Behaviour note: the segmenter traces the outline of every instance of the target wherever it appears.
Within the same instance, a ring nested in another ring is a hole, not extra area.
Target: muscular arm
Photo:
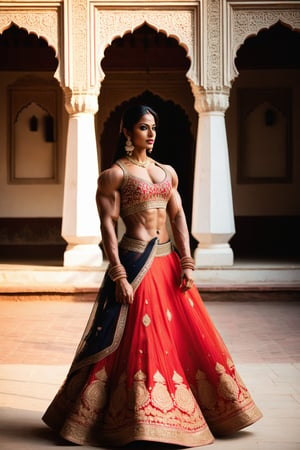
[[[181,199],[177,189],[178,183],[178,179],[175,171],[172,171],[172,180],[173,186],[171,196],[169,200],[167,209],[170,220],[171,225],[176,246],[181,256],[191,256],[190,248],[189,239],[189,234],[184,211],[182,205]]]
[[[106,255],[112,266],[120,263],[118,251],[118,242],[115,230],[115,226],[119,215],[120,203],[118,189],[120,182],[120,174],[118,170],[110,169],[101,174],[98,180],[98,187],[96,195],[97,206],[101,224],[102,241]]]
[[[120,196],[118,190],[121,184],[123,178],[123,174],[122,170],[116,167],[114,167],[103,172],[98,179],[98,187],[96,195],[96,200],[101,224],[102,242],[107,257],[112,267],[120,264],[117,236],[115,230],[115,226],[119,216],[120,208]],[[128,283],[127,278],[122,278],[117,280],[116,281],[116,301],[124,304],[133,302],[133,291],[132,286]]]
[[[190,257],[191,255],[189,239],[189,234],[184,211],[182,205],[181,199],[177,189],[178,181],[177,174],[172,169],[172,190],[167,209],[170,220],[171,225],[176,246],[179,252],[181,257]],[[181,274],[180,286],[184,292],[193,286],[193,269],[182,269]]]

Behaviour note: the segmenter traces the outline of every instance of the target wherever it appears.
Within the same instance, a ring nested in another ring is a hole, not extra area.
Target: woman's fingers
[[[125,304],[132,304],[133,302],[133,290],[132,286],[128,283],[127,279],[123,279],[116,283],[116,300],[118,303]]]
[[[183,274],[181,282],[180,287],[182,291],[186,291],[192,288],[193,284],[194,284],[194,280],[192,278],[188,278],[185,274]]]

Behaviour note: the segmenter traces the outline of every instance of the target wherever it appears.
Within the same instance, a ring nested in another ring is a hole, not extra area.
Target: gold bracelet
[[[181,268],[184,270],[185,269],[190,269],[194,271],[195,269],[195,265],[194,260],[192,257],[188,256],[185,256],[180,259]]]
[[[112,281],[114,282],[118,280],[123,278],[127,278],[127,276],[125,268],[122,264],[117,264],[109,268],[108,274]]]

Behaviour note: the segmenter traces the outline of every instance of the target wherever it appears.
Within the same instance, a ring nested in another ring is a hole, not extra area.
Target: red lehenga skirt
[[[135,441],[144,440],[176,444],[191,447],[213,443],[214,436],[230,434],[257,421],[261,414],[237,372],[227,349],[211,320],[195,286],[184,294],[179,287],[181,270],[178,255],[169,244],[157,245],[156,239],[148,246],[142,242],[124,238],[120,250],[124,257],[123,261],[135,290],[134,303],[129,306],[119,306],[113,299],[114,285],[106,276],[87,327],[66,380],[44,415],[43,420],[67,440],[80,444],[119,446]]]

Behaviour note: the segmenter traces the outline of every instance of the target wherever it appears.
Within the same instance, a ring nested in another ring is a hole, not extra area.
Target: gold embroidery
[[[121,248],[126,250],[133,251],[139,253],[143,253],[145,250],[147,246],[148,242],[141,240],[131,238],[125,235],[124,234],[119,244]]]
[[[126,382],[126,375],[124,372],[120,377],[117,387],[112,391],[111,396],[109,407],[109,411],[110,413],[107,419],[108,422],[112,421],[116,424],[125,419],[126,413],[126,406],[128,399],[127,395]]]
[[[195,377],[197,384],[197,391],[200,407],[204,412],[206,420],[213,434],[218,435],[230,434],[255,422],[261,417],[261,413],[254,403],[247,390],[243,393],[243,388],[240,389],[238,383],[238,377],[236,382],[234,377],[238,374],[231,376],[225,372],[225,368],[221,363],[216,363],[216,371],[220,377],[216,387],[210,383],[204,372],[198,370]],[[228,367],[234,372],[234,364],[228,360]]]
[[[183,382],[183,378],[174,370],[172,380],[173,380],[175,384],[181,384]]]
[[[156,239],[156,241],[155,244],[152,249],[149,256],[146,261],[142,268],[134,279],[131,283],[132,286],[134,291],[135,292],[143,279],[147,272],[151,266],[154,258],[156,254],[156,249],[158,244]]]
[[[156,383],[153,388],[152,393],[152,401],[155,406],[162,411],[165,412],[172,409],[173,408],[173,404],[172,399],[169,393],[165,384],[160,383]]]
[[[105,367],[103,367],[100,371],[96,372],[95,376],[96,378],[104,383],[106,382],[108,378],[107,373]]]
[[[170,311],[169,310],[168,308],[167,310],[167,317],[170,323],[172,319],[172,315]]]
[[[128,236],[124,235],[121,240],[119,244],[122,249],[130,251],[134,251],[138,253],[143,253],[149,243],[149,242],[128,237]],[[173,248],[171,241],[166,242],[161,244],[157,244],[156,248],[156,252],[155,256],[166,256],[170,254],[172,252]]]
[[[165,381],[164,376],[163,378],[162,374],[158,371],[157,370],[153,377],[154,381],[158,383],[164,383]]]
[[[228,374],[226,372],[224,366],[219,363],[216,363],[216,371],[218,374],[220,378],[219,377],[218,391],[223,398],[227,400],[237,400],[239,396],[239,388],[237,384],[233,378]]]
[[[120,208],[122,217],[147,209],[158,208],[166,209],[167,202],[172,188],[171,175],[163,166],[160,166],[165,173],[164,179],[158,183],[153,183],[134,176],[129,173],[127,167],[119,160],[115,162],[122,168],[125,175],[120,189],[121,193],[121,203]]]
[[[110,346],[107,347],[99,352],[95,354],[85,358],[77,363],[76,358],[71,367],[70,372],[73,372],[83,367],[100,361],[112,353],[117,349],[122,338],[125,327],[128,311],[128,304],[124,305],[121,305],[120,313],[118,319],[116,327],[116,332],[114,336],[113,341]]]
[[[146,375],[140,370],[134,375],[134,379],[133,386],[130,392],[129,403],[130,408],[133,409],[139,409],[146,405],[149,401],[150,395],[147,390],[145,382],[146,380]]]
[[[241,391],[242,391],[244,396],[249,396],[248,391],[244,383],[239,374],[236,370],[233,361],[229,358],[227,358],[227,362],[229,369],[234,373],[237,382],[240,387]]]
[[[145,314],[142,320],[143,325],[146,327],[148,327],[150,325],[151,321],[150,316],[149,318],[148,314]]]
[[[169,255],[172,252],[173,248],[171,241],[170,241],[163,243],[159,243],[157,246],[156,253],[156,257],[160,257]]]
[[[195,407],[195,401],[193,396],[191,392],[186,386],[182,385],[181,385],[176,388],[175,395],[175,399],[176,403],[180,409],[188,414],[192,413]]]
[[[191,306],[192,307],[194,307],[194,303],[192,299],[189,297],[188,299]]]
[[[207,379],[206,374],[202,371],[198,370],[195,377],[197,382],[197,392],[200,404],[200,406],[205,408],[208,409],[214,409],[217,402],[217,394],[215,389],[210,383]]]
[[[134,376],[134,378],[133,376],[134,381],[140,381],[145,382],[146,378],[146,377],[145,373],[141,370],[139,370]]]
[[[80,376],[81,374],[80,373],[75,375],[69,380],[67,380],[66,384],[61,388],[61,392],[62,390],[66,391],[64,392],[66,399],[66,400],[71,401],[75,399],[76,399],[76,395],[78,395],[78,389],[80,385]]]
[[[106,403],[107,397],[107,386],[106,388],[107,374],[104,366],[101,370],[96,373],[96,380],[89,384],[83,393],[83,399],[87,404],[89,409],[92,409],[96,411],[102,410]]]

